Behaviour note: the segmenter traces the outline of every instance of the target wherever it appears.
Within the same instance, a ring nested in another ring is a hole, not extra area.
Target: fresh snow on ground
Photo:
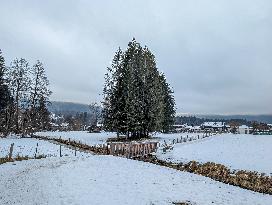
[[[254,135],[236,134],[238,135],[230,134],[225,134],[221,135],[218,135],[203,139],[187,143],[175,144],[173,150],[169,150],[164,154],[160,149],[158,153],[159,158],[170,161],[177,162],[187,162],[193,160],[201,162],[208,162],[208,161],[222,164],[227,166],[233,169],[243,169],[247,170],[256,171],[268,174],[272,173],[272,136],[266,135]]]
[[[0,138],[0,157],[4,157],[8,155],[9,153],[10,147],[13,142],[14,144],[13,158],[14,157],[18,156],[17,155],[22,156],[35,157],[36,147],[37,149],[37,155],[44,155],[47,157],[56,157],[60,156],[60,145],[54,144],[47,141],[30,138]],[[62,146],[61,148],[61,152],[63,156],[74,156],[75,154],[75,150],[70,149],[66,147]],[[77,151],[76,155],[82,156],[87,154],[82,152]],[[37,143],[38,143],[38,147],[37,147]]]
[[[67,139],[75,140],[76,142],[80,142],[84,144],[91,145],[103,144],[108,140],[106,139],[114,137],[117,135],[114,133],[107,132],[95,133],[90,133],[86,131],[74,131],[60,132],[57,131],[53,132],[40,132],[34,133],[39,136],[44,136],[54,138],[58,138]]]
[[[84,143],[89,145],[93,145],[102,144],[106,143],[107,139],[116,137],[116,133],[111,132],[91,133],[90,133],[86,131],[73,131],[61,132],[55,131],[57,132],[41,132],[35,133],[36,135],[41,136],[46,136],[52,138],[57,138],[61,137],[63,139],[69,139],[74,140],[78,142]],[[180,139],[181,135],[183,137],[195,137],[195,138],[199,135],[201,138],[203,135],[203,133],[176,133],[172,134],[154,133],[151,139],[146,141],[159,141],[160,143],[164,143],[164,140],[167,144],[168,143],[172,142],[173,139]]]
[[[159,141],[161,142],[159,143],[164,143],[164,141],[168,144],[172,143],[173,141],[174,140],[178,140],[176,139],[180,140],[182,138],[180,137],[185,138],[192,138],[197,139],[197,137],[201,138],[205,135],[202,133],[172,133],[168,134],[162,133],[156,133],[155,135],[154,133],[152,137],[158,140]]]
[[[220,205],[272,205],[272,195],[265,195],[218,182],[205,177],[158,166],[152,164],[110,156],[95,156],[86,157],[73,157],[49,158],[38,160],[33,160],[11,163],[7,163],[0,166],[0,200],[1,204],[22,204],[27,205],[42,204],[77,204],[84,205],[90,204],[94,205],[107,204],[114,205],[125,204],[152,205],[169,204],[189,200],[198,205],[209,205],[213,204]]]
[[[271,147],[272,143],[272,136],[248,135],[220,134],[206,138],[184,143],[175,144],[173,150],[170,150],[165,153],[162,152],[162,149],[159,149],[158,154],[159,158],[170,161],[179,162],[187,162],[193,160],[201,162],[214,162],[222,164],[234,169],[243,169],[261,172],[268,174],[272,173],[272,151]],[[35,134],[42,136],[48,136],[54,138],[58,138],[69,139],[90,145],[103,144],[110,137],[116,137],[115,133],[106,132],[96,133],[89,133],[86,131],[71,131],[69,132],[41,132]],[[198,138],[196,136],[203,137],[203,133],[180,133],[166,134],[158,133],[153,135],[152,141],[159,141],[162,145],[164,141],[168,144],[177,139],[189,137]]]

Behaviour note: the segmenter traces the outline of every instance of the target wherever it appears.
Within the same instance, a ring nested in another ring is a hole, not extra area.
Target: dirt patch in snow
[[[46,157],[42,155],[40,155],[35,158],[33,158],[26,156],[17,156],[14,158],[4,157],[6,158],[0,158],[0,165],[8,162],[22,161],[26,160],[35,159],[41,159]]]
[[[196,205],[194,202],[194,204],[189,201],[185,201],[187,202],[174,202],[171,204],[178,205]]]

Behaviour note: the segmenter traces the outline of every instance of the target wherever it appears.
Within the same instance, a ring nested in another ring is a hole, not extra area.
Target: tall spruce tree
[[[36,112],[35,114],[36,118],[35,127],[34,127],[36,131],[39,130],[39,131],[44,130],[50,130],[51,128],[51,122],[50,113],[47,107],[48,101],[44,96],[41,96],[39,99],[38,107],[35,108]]]
[[[114,57],[111,67],[108,68],[108,72],[105,77],[103,109],[104,125],[107,129],[115,131],[125,134],[129,137],[136,138],[148,136],[150,132],[159,131],[169,131],[171,125],[174,121],[175,108],[175,104],[171,89],[169,88],[169,84],[166,83],[165,76],[160,74],[156,66],[155,56],[152,53],[147,47],[143,47],[133,39],[128,45],[128,48],[123,53],[120,48],[119,48]]]
[[[10,97],[10,92],[9,92],[5,77],[5,72],[6,70],[5,65],[5,61],[3,55],[2,57],[2,52],[0,49],[0,112],[1,112],[6,108],[9,103]]]
[[[163,95],[163,103],[164,107],[163,108],[164,110],[163,115],[164,113],[163,121],[162,125],[164,126],[162,128],[163,132],[170,132],[172,129],[172,125],[174,124],[175,120],[175,102],[173,94],[173,92],[170,87],[170,86],[166,81],[165,75],[163,74],[160,75],[162,87]]]
[[[11,102],[11,98],[9,89],[6,81],[5,74],[6,70],[4,57],[2,56],[2,52],[0,49],[0,133],[2,133],[6,134],[7,130],[8,114],[8,108]]]
[[[104,125],[106,129],[113,131],[117,131],[118,136],[120,132],[125,132],[125,119],[123,121],[122,118],[125,118],[124,111],[125,103],[124,75],[122,75],[122,67],[121,63],[122,63],[123,54],[120,48],[119,48],[114,57],[112,62],[112,66],[107,68],[108,72],[105,76],[105,81],[103,93],[104,93],[104,97],[103,106],[104,108],[102,112],[104,120]]]

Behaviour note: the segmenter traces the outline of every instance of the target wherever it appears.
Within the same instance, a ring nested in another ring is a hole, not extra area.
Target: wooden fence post
[[[112,142],[110,145],[110,154],[113,155],[114,155],[114,144]]]
[[[114,153],[116,156],[117,145],[115,144],[113,144],[114,149]]]
[[[132,151],[133,145],[134,144],[130,143],[129,153],[129,157],[130,159],[132,155]]]
[[[38,142],[35,150],[35,154],[34,158],[36,159],[37,155],[38,147]]]
[[[10,147],[9,158],[10,161],[12,158],[13,151],[14,145],[14,143],[12,143]]]
[[[132,147],[132,157],[136,156],[135,155],[135,144],[133,144]]]
[[[112,148],[112,155],[115,155],[115,144],[113,143],[111,144]]]
[[[111,155],[111,144],[109,143],[107,144],[108,148],[108,154]]]
[[[60,145],[60,157],[62,157],[62,149],[61,151],[62,145]]]
[[[129,158],[129,147],[130,149],[129,144],[127,144],[126,149],[126,158]]]
[[[118,155],[122,155],[122,144],[118,144]]]

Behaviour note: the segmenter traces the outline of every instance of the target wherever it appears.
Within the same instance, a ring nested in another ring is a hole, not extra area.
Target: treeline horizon
[[[259,120],[251,120],[235,118],[227,119],[222,118],[218,119],[214,118],[204,118],[195,116],[191,115],[193,116],[176,116],[175,119],[175,124],[177,125],[182,124],[186,124],[192,126],[199,126],[205,122],[224,122],[227,124],[237,125],[238,126],[243,125],[252,126],[256,126],[256,122],[258,124],[264,124],[262,123],[268,124],[265,122],[263,122]]]

